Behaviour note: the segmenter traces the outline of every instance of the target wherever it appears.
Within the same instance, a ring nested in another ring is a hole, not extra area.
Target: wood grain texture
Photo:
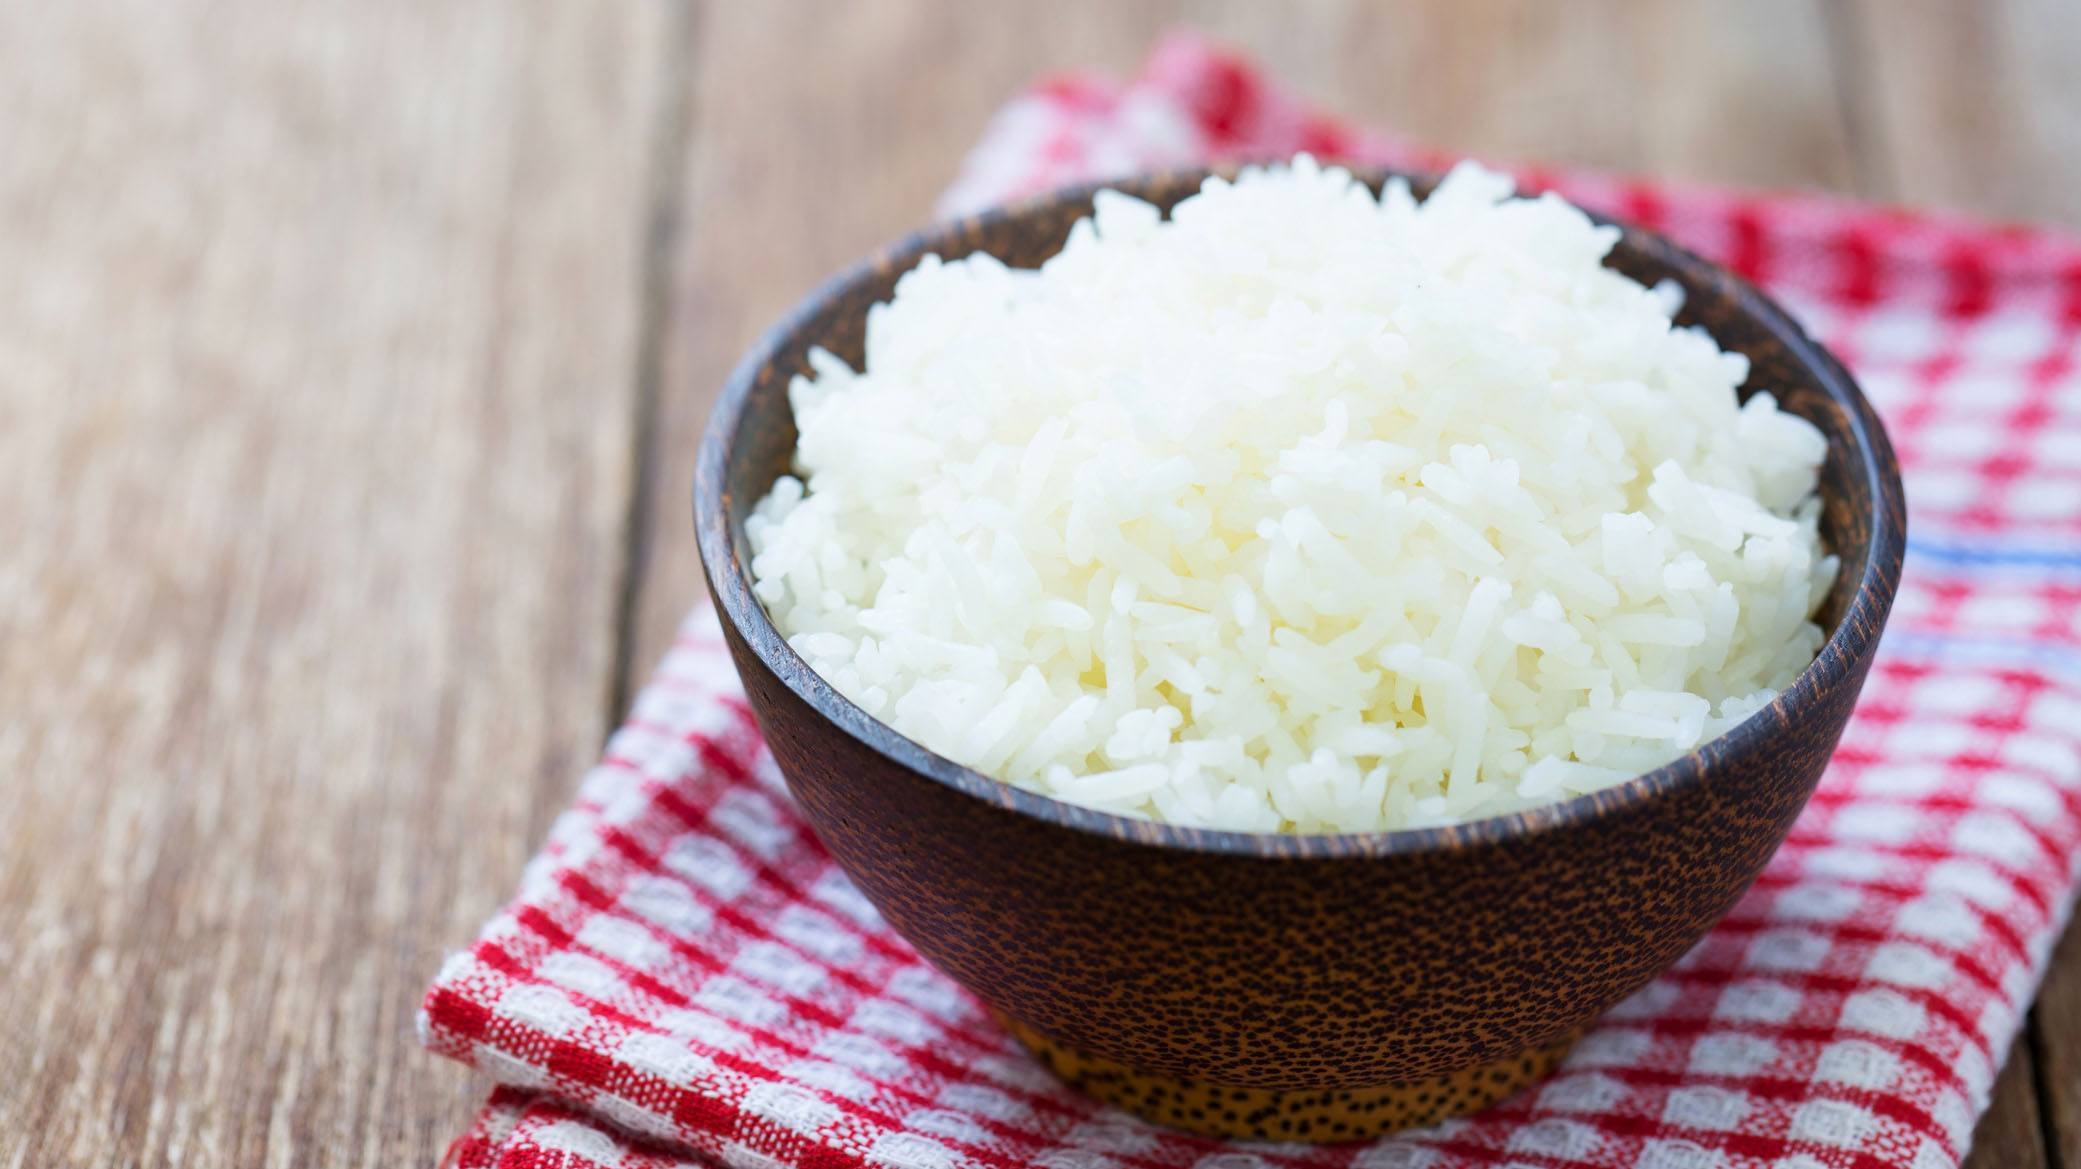
[[[2081,36],[2081,8],[2067,0],[2020,0],[1965,4],[1942,0],[1843,0],[1844,73],[1864,130],[1860,142],[1880,195],[1903,202],[1944,205],[1979,214],[2081,225]]]
[[[2053,955],[2049,973],[2039,992],[2034,1014],[2038,1078],[2037,1104],[2042,1108],[2046,1139],[2055,1157],[2052,1163],[2074,1169],[2081,1166],[2081,929],[2069,927]]]
[[[1989,1108],[1976,1126],[1965,1169],[2034,1169],[2062,1163],[2052,1158],[2046,1144],[2039,1102],[2038,1079],[2041,1071],[2035,1063],[2030,1035],[2024,1034],[2016,1039],[1995,1084]]]
[[[623,554],[648,135],[659,75],[658,6],[539,3],[10,4],[0,11],[0,258],[0,684],[0,1166],[426,1166],[473,1112],[483,1087],[418,1050],[412,1022],[419,994],[441,960],[493,909],[602,738]]]
[[[1070,67],[1127,72],[1166,24],[1191,22],[1239,46],[1325,105],[1454,149],[1750,184],[1812,186],[2081,224],[2081,12],[2062,0],[1773,0],[1738,6],[1704,2],[1369,0],[1081,0],[1041,6],[939,0],[761,1],[366,0],[354,6],[227,0],[0,1],[0,572],[0,1165],[425,1165],[466,1118],[482,1086],[416,1051],[410,1015],[427,975],[497,901],[596,749],[617,683],[640,681],[699,584],[685,501],[695,439],[721,376],[755,332],[826,273],[919,221],[996,104],[1041,71]],[[2081,1169],[2081,952],[2069,936],[2037,1012],[2046,1126]],[[2002,1077],[1974,1166],[2047,1164],[2024,1138],[2040,1094],[2015,1071]],[[622,577],[641,586],[617,655]]]

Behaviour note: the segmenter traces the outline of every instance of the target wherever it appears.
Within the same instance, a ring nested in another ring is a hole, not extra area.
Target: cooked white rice
[[[1164,221],[1153,206],[1110,191],[1039,271],[927,257],[869,317],[864,373],[823,352],[790,392],[801,437],[795,463],[748,522],[757,594],[796,650],[839,691],[900,732],[975,769],[1076,804],[1185,824],[1258,831],[1347,831],[1441,824],[1509,811],[1605,787],[1676,757],[1763,706],[1812,659],[1823,637],[1810,618],[1838,569],[1817,540],[1815,486],[1825,439],[1763,392],[1737,404],[1748,363],[1696,329],[1672,327],[1677,290],[1647,288],[1599,264],[1618,236],[1554,196],[1516,200],[1508,179],[1466,164],[1420,205],[1398,184],[1377,200],[1348,174],[1305,158],[1206,186]]]

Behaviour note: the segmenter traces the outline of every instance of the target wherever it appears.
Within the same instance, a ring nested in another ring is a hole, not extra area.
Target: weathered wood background
[[[1319,3],[909,0],[741,2],[0,0],[0,1166],[426,1166],[468,1117],[483,1087],[416,1048],[415,1000],[440,958],[493,909],[699,585],[684,496],[709,395],[743,343],[819,277],[920,219],[993,108],[1035,73],[1068,66],[1127,71],[1161,27],[1188,21],[1235,42],[1324,104],[1451,148],[1748,184],[1805,186],[2081,225],[2081,14],[2071,3],[1858,0]],[[2081,945],[2070,937],[1979,1134],[1981,1169],[2081,1168]]]

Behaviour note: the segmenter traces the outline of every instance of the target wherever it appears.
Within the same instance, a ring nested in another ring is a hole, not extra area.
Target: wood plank
[[[1967,1169],[2038,1169],[2059,1163],[2050,1159],[2046,1148],[2036,1086],[2041,1069],[2036,1067],[2028,1033],[2018,1036],[1996,1082],[1989,1107],[1976,1126],[1966,1164]]]
[[[2045,1116],[2047,1137],[2056,1156],[2054,1163],[2072,1169],[2081,1169],[2081,929],[2069,927],[2055,950],[2033,1012],[2038,1043],[2040,1095]]]
[[[1464,153],[1515,161],[1539,160],[1760,186],[1846,186],[1850,179],[1846,130],[1838,111],[1822,6],[1814,0],[1770,0],[1742,5],[1650,0],[1605,0],[1557,5],[1534,0],[1333,5],[1311,26],[1243,0],[1194,8],[1195,20],[1252,52],[1278,77],[1352,117]]]
[[[499,902],[603,735],[630,473],[648,133],[659,103],[661,4],[570,5],[547,0],[39,4],[0,5],[0,258],[0,541],[0,1121],[0,1166],[427,1166],[472,1113],[483,1086],[417,1048],[416,1000],[440,962]]]
[[[755,334],[824,276],[923,220],[996,106],[1041,74],[1072,68],[1128,74],[1163,27],[1186,23],[1249,53],[1285,82],[1345,115],[1460,150],[1756,184],[1842,186],[1852,177],[1818,0],[1775,0],[1748,6],[1615,0],[1559,8],[1534,0],[1373,4],[1334,0],[1275,6],[1247,0],[1077,0],[1047,5],[977,5],[954,0],[887,0],[835,8],[811,0],[776,0],[758,5],[710,5],[701,25],[683,220],[663,363],[632,670],[639,681],[702,586],[686,513],[694,452],[717,386]]]
[[[1968,5],[1941,0],[1845,0],[1847,58],[1856,76],[1867,129],[1864,143],[1889,197],[1911,203],[1948,205],[1982,214],[2081,225],[2081,116],[2081,8],[2062,0],[1992,0]]]

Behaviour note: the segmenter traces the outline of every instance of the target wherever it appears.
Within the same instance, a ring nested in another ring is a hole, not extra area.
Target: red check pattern
[[[439,973],[421,1017],[428,1046],[488,1073],[502,1085],[449,1158],[462,1169],[605,1169],[1043,1166],[1059,1169],[1427,1169],[1452,1166],[1937,1169],[1958,1164],[2081,879],[2081,244],[2055,235],[1796,196],[1760,196],[1529,169],[1524,181],[1656,227],[1762,281],[1851,363],[1886,416],[1907,468],[1915,534],[1905,588],[1865,699],[1816,798],[1754,890],[1677,968],[1608,1014],[1548,1081],[1480,1115],[1389,1141],[1353,1146],[1229,1145],[1152,1128],[1067,1091],[1025,1058],[968,997],[919,959],[850,888],[793,811],[750,720],[709,615],[694,615],[503,912]],[[1298,105],[1233,58],[1190,38],[1165,41],[1135,81],[1055,80],[1005,109],[947,199],[951,210],[1074,179],[1213,157],[1275,156],[1305,147],[1325,155],[1432,168],[1449,160],[1333,122]]]

